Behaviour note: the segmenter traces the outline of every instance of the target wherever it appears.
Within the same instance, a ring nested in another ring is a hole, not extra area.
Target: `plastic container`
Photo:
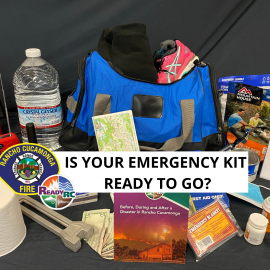
[[[232,151],[247,151],[248,153],[248,180],[249,182],[253,182],[256,178],[260,163],[260,156],[255,152],[251,150],[243,148],[237,148]]]
[[[39,49],[27,49],[26,52],[27,59],[22,64],[16,71],[13,80],[14,89],[16,102],[17,104],[20,123],[23,142],[28,142],[26,128],[26,124],[30,122],[34,123],[36,131],[37,141],[40,144],[52,150],[54,150],[60,147],[58,141],[62,127],[63,116],[61,106],[61,99],[59,89],[59,81],[57,72],[52,66],[40,57],[41,53]]]
[[[266,228],[268,224],[268,219],[264,216],[262,214],[254,213],[252,214],[251,214],[247,223],[247,224],[244,236],[247,242],[254,245],[259,245],[262,243],[265,236],[266,230]]]
[[[262,205],[263,210],[262,214],[267,218],[269,222],[267,227],[266,232],[268,234],[270,234],[270,197],[269,197],[265,199]]]

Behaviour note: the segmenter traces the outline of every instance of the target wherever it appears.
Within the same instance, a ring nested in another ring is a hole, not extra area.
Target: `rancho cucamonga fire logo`
[[[24,184],[32,184],[32,183],[40,180],[40,178],[44,171],[44,167],[39,156],[37,156],[31,153],[24,153],[24,154],[17,156],[12,166],[12,170],[16,180],[21,182]]]

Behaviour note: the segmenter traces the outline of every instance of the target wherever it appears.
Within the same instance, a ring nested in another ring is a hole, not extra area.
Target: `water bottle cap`
[[[40,57],[41,55],[41,53],[40,49],[34,48],[30,48],[25,51],[27,57]]]

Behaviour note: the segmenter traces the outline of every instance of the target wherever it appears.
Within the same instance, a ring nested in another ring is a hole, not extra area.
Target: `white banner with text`
[[[138,152],[56,152],[55,153],[61,168],[60,174],[67,177],[74,184],[76,192],[146,192],[150,191],[157,192],[248,192],[248,152]]]

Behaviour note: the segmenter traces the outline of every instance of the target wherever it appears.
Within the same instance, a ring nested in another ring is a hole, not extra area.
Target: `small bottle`
[[[269,222],[267,227],[266,232],[268,234],[270,234],[270,197],[269,197],[265,199],[262,205],[263,210],[262,214],[267,218]]]
[[[260,245],[263,241],[266,232],[266,228],[268,224],[268,219],[264,216],[262,214],[254,213],[252,214],[251,214],[247,223],[247,224],[244,236],[247,242],[254,245]]]

